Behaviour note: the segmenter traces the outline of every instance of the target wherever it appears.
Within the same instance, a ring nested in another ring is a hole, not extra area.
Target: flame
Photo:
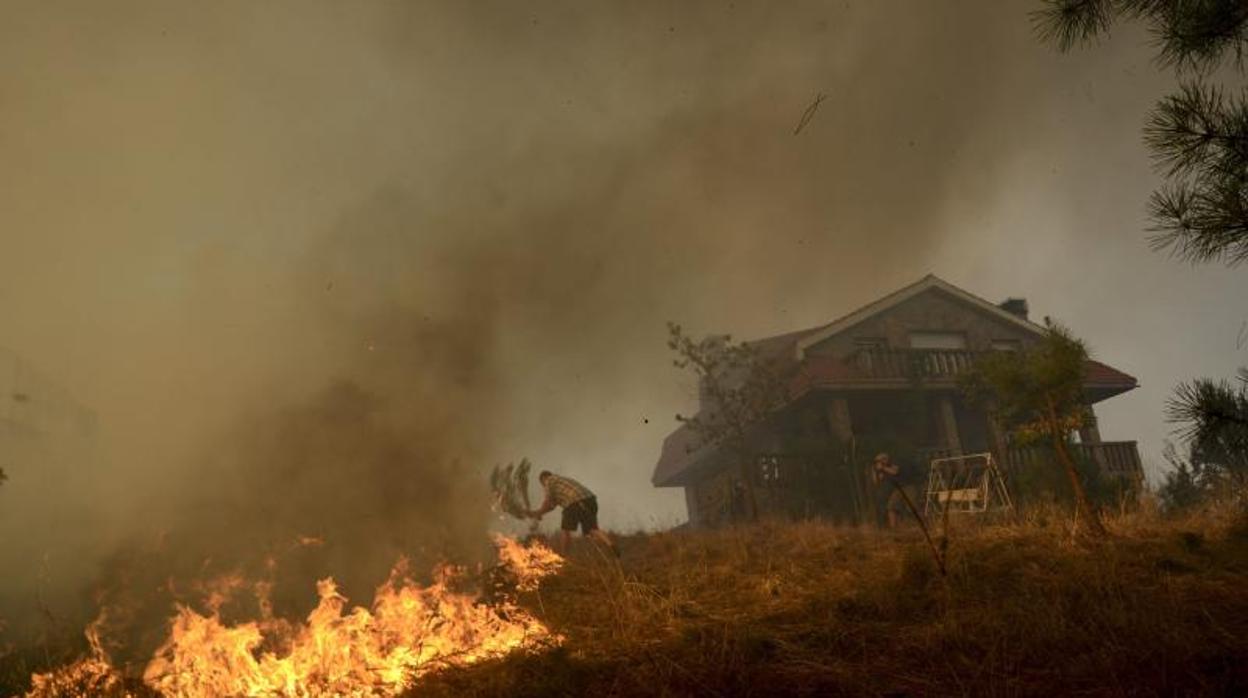
[[[499,553],[500,565],[515,576],[517,589],[521,591],[532,591],[536,589],[541,579],[554,573],[561,567],[564,561],[562,557],[549,548],[539,543],[524,545],[514,539],[498,534],[494,534],[494,541]]]
[[[371,609],[351,607],[332,579],[318,581],[319,603],[302,624],[272,618],[266,610],[262,619],[235,625],[225,624],[211,605],[207,616],[187,606],[178,606],[168,637],[144,670],[143,683],[166,696],[272,695],[277,696],[349,695],[397,695],[412,685],[418,678],[430,672],[557,644],[563,640],[506,595],[487,605],[477,595],[455,591],[455,583],[465,577],[465,569],[444,565],[435,570],[433,583],[422,587],[407,576],[405,561],[400,561],[377,591]],[[122,681],[98,643],[98,634],[90,657],[48,674],[34,676],[32,696],[96,695],[106,688],[118,689]],[[495,536],[501,569],[517,590],[530,590],[561,566],[563,559],[539,542],[526,546],[504,536]],[[257,594],[268,593],[264,585],[255,586]]]
[[[94,621],[88,625],[84,633],[91,649],[88,655],[74,663],[51,672],[32,675],[32,688],[26,698],[56,698],[62,696],[80,696],[119,695],[123,684],[122,678],[113,666],[101,640],[100,630],[107,621],[108,611],[103,608]]]

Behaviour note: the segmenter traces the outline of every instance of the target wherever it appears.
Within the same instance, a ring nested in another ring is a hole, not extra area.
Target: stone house
[[[868,517],[865,467],[876,451],[887,450],[923,473],[930,459],[943,456],[992,452],[1009,480],[1051,458],[1042,447],[1019,446],[982,409],[963,400],[958,384],[959,375],[987,351],[1016,351],[1042,340],[1045,328],[1029,319],[1027,301],[1013,298],[996,305],[931,275],[825,325],[750,342],[763,355],[788,367],[791,378],[789,402],[755,430],[755,450],[759,455],[751,470],[756,497],[763,512],[800,518],[816,516],[854,523]],[[700,437],[683,424],[666,438],[651,481],[657,487],[684,487],[690,524],[711,525],[740,517],[741,468],[727,449],[700,443]],[[1075,455],[1110,477],[1132,487],[1140,482],[1142,471],[1135,441],[1103,441],[1094,417],[1075,437]],[[1136,379],[1101,362],[1087,362],[1085,396],[1089,407],[1137,387]]]

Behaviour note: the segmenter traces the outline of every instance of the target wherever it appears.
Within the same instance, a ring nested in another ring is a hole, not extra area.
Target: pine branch
[[[1183,425],[1179,433],[1189,440],[1198,440],[1215,436],[1226,429],[1248,429],[1248,392],[1241,388],[1237,390],[1226,380],[1197,379],[1179,385],[1167,403],[1166,414],[1168,420]]]
[[[1242,66],[1246,37],[1245,28],[1248,23],[1248,8],[1241,0],[1196,0],[1145,3],[1148,9],[1143,12],[1149,20],[1150,28],[1160,46],[1158,59],[1163,64],[1183,71],[1206,72],[1216,68],[1230,53],[1237,68]]]
[[[1245,109],[1242,99],[1231,105],[1227,104],[1225,96],[1219,88],[1206,85],[1199,81],[1186,81],[1181,86],[1179,92],[1164,98],[1150,114],[1144,130],[1144,141],[1151,151],[1154,161],[1167,176],[1174,177],[1197,173],[1210,166],[1243,164],[1248,138],[1242,127]]]
[[[1167,420],[1180,426],[1175,432],[1203,459],[1212,464],[1216,464],[1232,472],[1248,472],[1248,371],[1240,369],[1238,387],[1225,380],[1198,379],[1180,384],[1166,404]]]
[[[1248,260],[1248,101],[1243,94],[1233,99],[1227,99],[1220,89],[1204,85],[1199,80],[1182,84],[1179,92],[1162,100],[1150,115],[1145,131],[1145,140],[1157,165],[1171,181],[1152,194],[1149,203],[1149,214],[1153,221],[1150,243],[1157,250],[1168,250],[1177,257],[1196,262],[1220,260],[1236,265]]]
[[[1109,29],[1113,18],[1112,4],[1106,0],[1046,0],[1044,7],[1031,13],[1033,27],[1043,41],[1056,44],[1061,51],[1065,52],[1079,44],[1087,43]]]
[[[1216,67],[1230,54],[1237,67],[1241,66],[1248,37],[1248,6],[1241,0],[1044,0],[1042,7],[1031,13],[1033,28],[1042,41],[1054,44],[1063,52],[1092,41],[1109,31],[1115,20],[1126,19],[1146,24],[1158,47],[1158,63],[1183,71],[1206,72]]]

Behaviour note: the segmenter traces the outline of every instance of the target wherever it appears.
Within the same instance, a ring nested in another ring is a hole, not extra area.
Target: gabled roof
[[[1003,321],[1035,334],[1042,335],[1046,329],[1041,326],[1003,309],[997,305],[953,285],[932,274],[928,274],[917,282],[892,293],[828,324],[806,334],[796,341],[796,358],[800,360],[805,356],[805,350],[909,299],[931,289],[939,289]]]

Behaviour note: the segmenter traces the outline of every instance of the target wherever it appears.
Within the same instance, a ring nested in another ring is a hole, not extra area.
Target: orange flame
[[[233,626],[223,623],[214,609],[207,616],[181,605],[171,623],[170,635],[144,670],[143,683],[166,696],[272,695],[281,696],[336,695],[397,695],[426,673],[559,643],[562,639],[508,598],[493,605],[482,604],[477,596],[454,591],[451,584],[464,575],[464,569],[446,566],[436,569],[433,583],[424,587],[408,579],[402,560],[377,592],[371,609],[350,608],[331,578],[318,582],[319,603],[302,625],[269,618]],[[49,674],[34,676],[31,696],[94,695],[105,685],[99,681],[81,692],[68,679],[84,675],[119,686],[120,678],[96,643],[92,656]],[[515,578],[517,589],[530,590],[562,564],[562,558],[541,544],[524,545],[497,535],[500,565]],[[280,639],[283,652],[260,651],[266,640]]]
[[[549,548],[539,543],[524,545],[514,539],[498,534],[494,534],[494,542],[498,549],[500,564],[515,575],[517,582],[517,588],[521,591],[531,591],[536,589],[541,579],[557,571],[563,565],[563,558]]]
[[[113,667],[101,640],[100,631],[108,617],[108,609],[103,609],[94,621],[88,625],[84,633],[90,646],[89,656],[52,672],[32,675],[32,688],[26,698],[57,698],[63,696],[81,696],[116,695],[123,685],[121,676]]]

